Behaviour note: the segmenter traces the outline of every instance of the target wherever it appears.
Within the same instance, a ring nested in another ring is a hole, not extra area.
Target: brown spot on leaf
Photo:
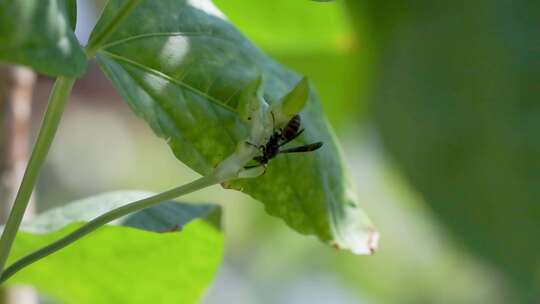
[[[331,241],[330,245],[337,250],[341,250],[341,248],[338,244],[337,242],[333,241]]]
[[[173,232],[177,232],[182,230],[182,226],[179,224],[177,224],[171,227],[167,228],[166,228],[159,232],[164,233]]]

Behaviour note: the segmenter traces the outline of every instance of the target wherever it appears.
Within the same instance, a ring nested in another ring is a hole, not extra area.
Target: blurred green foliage
[[[423,196],[442,222],[452,231],[455,240],[502,271],[515,287],[521,304],[540,301],[540,240],[537,235],[540,230],[540,107],[539,99],[540,67],[539,53],[540,1],[496,1],[490,0],[469,2],[395,1],[363,1],[349,0],[348,4],[353,18],[365,18],[374,43],[370,51],[376,55],[373,95],[377,126],[381,132],[385,146],[411,183]]]

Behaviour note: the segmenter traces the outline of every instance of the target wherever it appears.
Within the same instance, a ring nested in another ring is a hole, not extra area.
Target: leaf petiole
[[[9,278],[22,269],[47,256],[71,244],[104,225],[110,222],[134,212],[147,208],[168,200],[172,200],[184,195],[197,191],[201,189],[232,180],[238,178],[256,177],[246,175],[243,166],[258,152],[255,148],[245,145],[239,145],[238,150],[222,162],[211,174],[202,177],[192,182],[172,189],[147,198],[133,202],[103,214],[90,221],[81,227],[70,233],[60,239],[29,254],[16,261],[6,269],[0,276],[0,283],[4,282]]]
[[[5,269],[0,278],[0,283],[4,282],[9,278],[22,269],[47,256],[69,245],[106,224],[112,221],[134,212],[150,207],[164,201],[171,200],[183,195],[211,186],[222,182],[213,175],[209,175],[200,178],[192,182],[141,200],[136,201],[105,213],[92,220],[81,227],[70,233],[60,239],[29,254],[21,258]]]
[[[105,29],[97,33],[95,36],[91,37],[89,42],[85,50],[86,55],[89,59],[94,57],[97,51],[114,32],[116,29],[126,17],[128,17],[141,1],[142,0],[130,0],[125,2],[116,15],[111,21],[105,28]]]
[[[167,200],[171,200],[183,195],[214,185],[227,182],[239,178],[253,178],[262,174],[261,167],[247,170],[243,168],[258,152],[257,148],[247,144],[243,141],[237,147],[236,151],[220,163],[211,173],[192,182],[147,198],[133,202],[103,214],[90,221],[81,227],[70,233],[60,239],[29,254],[16,261],[0,274],[0,283],[4,282],[20,270],[45,257],[69,245],[102,226],[112,221],[129,214],[152,206]],[[272,126],[267,124],[268,106],[262,98],[255,98],[251,97],[249,101],[250,105],[247,115],[253,118],[250,120],[251,132],[249,140],[255,142],[262,142],[272,131]],[[9,234],[10,238],[9,246],[12,244],[19,226],[19,221],[13,233]],[[9,252],[8,247],[5,257],[4,265]],[[59,95],[66,97],[69,93],[69,89],[64,95]],[[57,95],[53,93],[53,97]]]
[[[75,81],[75,78],[58,77],[54,85],[50,95],[48,105],[41,128],[34,147],[22,181],[9,216],[4,230],[0,239],[0,275],[1,275],[8,257],[17,232],[21,223],[39,173],[51,145],[62,115],[64,107]]]
[[[61,118],[65,104],[70,94],[76,78],[71,78],[60,76],[56,81],[49,98],[48,107],[40,130],[22,181],[2,235],[0,239],[0,277],[1,277],[13,243],[25,212],[39,173],[53,140]],[[109,24],[90,41],[88,46],[85,51],[88,58],[94,57],[96,51],[104,42],[115,31],[118,26],[135,8],[142,0],[129,0],[124,4],[116,15]]]

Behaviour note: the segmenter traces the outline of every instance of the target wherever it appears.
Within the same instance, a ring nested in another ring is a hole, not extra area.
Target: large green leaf
[[[540,177],[540,109],[539,96],[540,70],[538,29],[540,25],[540,2],[533,0],[512,2],[493,0],[474,1],[464,6],[460,2],[403,1],[397,6],[393,3],[382,1],[363,1],[349,0],[352,10],[358,18],[369,16],[370,28],[374,29],[378,50],[378,85],[376,89],[376,101],[377,123],[386,146],[412,183],[423,195],[439,217],[461,242],[476,254],[500,269],[520,289],[521,303],[537,303],[540,298]]]
[[[221,259],[224,239],[218,229],[220,213],[218,207],[207,205],[194,205],[172,202],[168,202],[127,216],[101,228],[66,248],[43,259],[17,273],[7,283],[30,283],[42,293],[66,303],[195,303],[212,279]],[[23,232],[19,233],[14,245],[11,260],[49,243],[82,225],[82,223],[123,204],[149,196],[148,193],[131,191],[105,194],[78,201],[42,214],[23,227]]]
[[[75,0],[2,0],[0,4],[0,60],[8,63],[26,65],[41,73],[53,76],[62,75],[74,77],[82,74],[86,68],[86,58],[73,32],[76,18],[76,5]]]
[[[266,56],[239,33],[210,1],[167,1],[143,1],[110,38],[97,54],[101,67],[135,112],[144,118],[158,135],[165,138],[178,158],[201,174],[207,174],[221,161],[235,150],[236,145],[247,138],[247,128],[238,117],[236,110],[241,90],[261,73],[264,78],[265,99],[270,103],[276,102],[291,90],[300,79],[298,75],[284,68]],[[303,233],[317,235],[321,239],[360,253],[369,253],[373,246],[375,235],[371,224],[351,194],[341,159],[340,150],[322,112],[316,94],[312,91],[306,108],[301,114],[306,131],[295,144],[324,141],[324,148],[312,153],[279,156],[272,161],[266,173],[260,178],[238,182],[232,185],[264,203],[268,213],[283,218],[291,227]],[[121,5],[121,1],[110,1],[97,25],[93,36],[101,31]]]

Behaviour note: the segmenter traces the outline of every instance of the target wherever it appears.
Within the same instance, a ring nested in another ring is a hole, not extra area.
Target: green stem
[[[48,101],[48,107],[38,136],[14,203],[9,216],[4,230],[0,239],[0,274],[2,273],[21,222],[29,201],[39,173],[50,147],[58,127],[64,108],[66,102],[73,86],[75,79],[63,77],[58,77],[54,85]]]
[[[87,58],[92,58],[105,41],[112,35],[118,26],[125,18],[129,16],[136,7],[142,0],[130,0],[125,2],[116,15],[106,27],[95,36],[90,38],[86,51]]]
[[[164,201],[171,200],[183,195],[223,182],[216,175],[211,174],[184,185],[138,201],[130,203],[101,215],[92,220],[81,227],[58,240],[27,255],[15,262],[7,268],[5,270],[0,277],[0,283],[4,282],[9,278],[22,269],[43,258],[67,246],[102,226],[114,220],[129,214],[152,206]]]

